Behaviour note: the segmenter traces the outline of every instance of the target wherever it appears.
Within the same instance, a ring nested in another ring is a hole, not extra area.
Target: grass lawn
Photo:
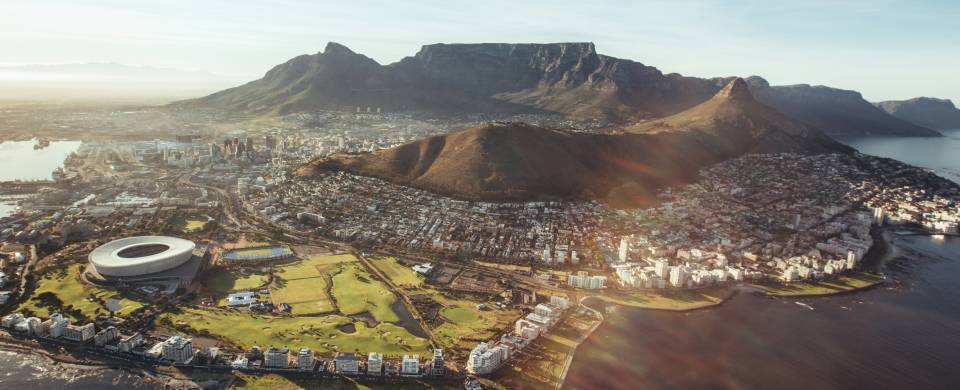
[[[204,217],[192,216],[187,218],[182,218],[178,217],[171,220],[171,226],[185,234],[202,231],[207,224],[209,220]]]
[[[766,293],[773,296],[780,296],[784,297],[795,296],[826,295],[840,293],[870,286],[883,281],[883,276],[875,273],[863,272],[853,272],[831,279],[815,282],[802,282],[786,284],[771,283],[753,284],[753,286],[762,289]]]
[[[46,273],[39,281],[38,287],[33,293],[31,299],[23,303],[18,310],[29,309],[33,311],[40,317],[46,319],[50,314],[47,308],[37,306],[38,302],[35,297],[42,293],[49,292],[53,293],[62,301],[64,306],[71,305],[90,319],[95,318],[97,314],[106,314],[110,313],[103,305],[90,299],[91,294],[107,302],[111,298],[119,298],[120,310],[116,313],[121,316],[144,306],[143,302],[122,295],[115,291],[100,288],[80,282],[79,277],[85,264],[74,264],[64,269],[52,270]]]
[[[480,319],[479,311],[459,306],[445,307],[441,312],[444,319],[458,325],[463,324],[468,324],[476,322]]]
[[[216,295],[225,295],[231,291],[250,290],[255,289],[267,283],[268,279],[268,275],[262,273],[252,272],[245,274],[239,271],[234,271],[221,268],[214,268],[209,271],[202,284],[206,290]]]
[[[294,315],[314,314],[331,312],[336,309],[332,298],[328,293],[330,286],[331,275],[336,273],[343,263],[356,263],[357,259],[351,255],[322,256],[313,257],[278,268],[275,272],[275,278],[270,288],[273,304],[286,303],[291,305]]]
[[[167,313],[163,315],[175,324],[181,322],[198,331],[207,331],[213,336],[245,348],[257,345],[264,347],[270,345],[294,348],[307,347],[319,352],[334,352],[338,351],[353,352],[358,350],[362,353],[379,352],[392,355],[408,353],[418,353],[425,356],[430,348],[428,340],[414,336],[401,327],[386,323],[382,323],[373,328],[369,328],[361,321],[354,322],[351,318],[338,315],[331,315],[320,317],[279,317],[252,315],[248,313],[222,310],[211,310],[188,308],[179,313]],[[344,333],[336,327],[353,323],[356,329],[355,333]]]
[[[392,257],[378,257],[370,259],[370,263],[386,275],[395,285],[405,287],[419,287],[423,282],[423,277],[408,267],[402,264]]]
[[[305,315],[331,312],[335,309],[332,301],[327,292],[329,285],[326,278],[322,277],[314,277],[316,278],[296,279],[283,282],[282,287],[271,287],[271,299],[274,304],[285,303],[289,304],[292,308],[293,315]]]
[[[379,321],[394,322],[400,319],[390,306],[398,299],[382,282],[373,279],[371,275],[357,262],[341,264],[339,273],[332,277],[333,285],[332,290],[333,296],[341,312],[346,315],[350,315],[368,312]]]
[[[612,302],[634,307],[667,310],[688,310],[706,307],[721,303],[730,296],[731,292],[727,287],[720,286],[693,290],[681,289],[666,289],[626,294],[612,294],[600,296],[601,298]]]
[[[186,221],[186,224],[182,231],[185,233],[191,233],[201,231],[206,227],[208,220],[190,219]]]

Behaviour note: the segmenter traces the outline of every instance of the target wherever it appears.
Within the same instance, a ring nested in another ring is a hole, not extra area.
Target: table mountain
[[[322,53],[299,56],[273,68],[261,79],[202,98],[174,103],[176,108],[211,108],[258,114],[281,114],[317,110],[352,110],[358,107],[378,107],[387,112],[402,111],[443,115],[477,113],[552,113],[584,118],[600,118],[621,124],[675,114],[705,101],[733,79],[729,77],[708,79],[663,73],[656,68],[637,62],[598,54],[593,43],[509,44],[500,43],[424,45],[415,55],[388,65],[382,65],[339,44],[329,43]],[[763,79],[755,78],[751,83],[759,100],[786,114],[811,123],[829,132],[862,134],[929,135],[937,133],[894,117],[864,101],[857,92],[810,86],[770,87]]]

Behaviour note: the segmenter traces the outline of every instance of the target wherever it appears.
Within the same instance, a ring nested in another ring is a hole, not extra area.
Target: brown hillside
[[[701,167],[750,152],[795,152],[810,153],[845,152],[849,149],[831,140],[816,129],[790,120],[753,100],[740,79],[730,84],[712,99],[688,111],[624,134],[608,135],[576,133],[541,128],[520,123],[497,123],[421,140],[390,149],[356,155],[340,155],[312,162],[298,169],[300,175],[310,175],[316,172],[341,170],[391,181],[461,198],[492,201],[567,199],[596,199],[641,204],[651,201],[655,188],[692,180]]]

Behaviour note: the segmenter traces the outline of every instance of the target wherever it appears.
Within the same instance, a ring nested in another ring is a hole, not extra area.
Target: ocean
[[[774,298],[750,292],[740,293],[719,307],[684,313],[678,313],[616,307],[601,327],[578,350],[563,388],[567,389],[960,389],[960,282],[960,238],[939,239],[926,236],[895,236],[893,244],[901,254],[883,267],[890,280],[876,289],[838,296],[800,299]],[[960,130],[945,131],[946,138],[867,138],[842,140],[864,153],[888,157],[931,169],[946,178],[960,183]]]

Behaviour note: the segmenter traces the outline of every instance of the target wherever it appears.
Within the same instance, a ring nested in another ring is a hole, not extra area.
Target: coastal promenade
[[[580,345],[588,339],[604,321],[604,317],[601,312],[584,304],[584,301],[590,297],[586,296],[579,299],[579,308],[583,309],[592,314],[596,319],[587,332],[583,333],[570,348],[568,352],[562,369],[554,388],[558,390],[562,388],[565,381],[577,349]]]

